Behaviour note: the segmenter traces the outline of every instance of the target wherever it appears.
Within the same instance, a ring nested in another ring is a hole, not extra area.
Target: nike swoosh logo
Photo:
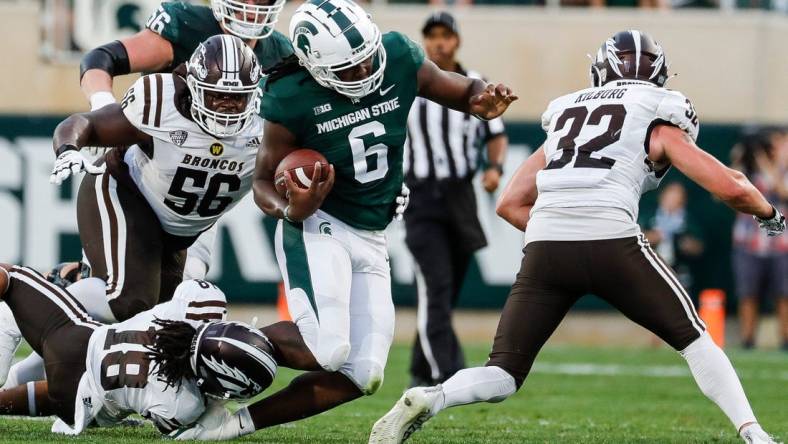
[[[381,96],[384,96],[396,86],[396,84],[393,84],[388,87],[388,88],[379,90]]]
[[[240,416],[238,417],[240,430],[244,430],[244,428],[241,417]]]

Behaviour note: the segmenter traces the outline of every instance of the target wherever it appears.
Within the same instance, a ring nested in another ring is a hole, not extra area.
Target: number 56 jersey
[[[125,152],[124,161],[128,165],[130,176],[157,216],[163,229],[170,234],[186,237],[196,235],[210,227],[217,219],[240,201],[251,189],[256,154],[262,140],[263,124],[259,116],[253,115],[245,128],[235,136],[218,139],[204,132],[191,118],[185,81],[174,74],[154,74],[139,78],[128,91],[121,102],[124,113],[131,124],[152,137],[152,146],[134,145]],[[184,103],[176,103],[179,98]]]
[[[656,125],[665,124],[679,127],[695,140],[698,133],[698,120],[691,102],[681,93],[638,81],[613,81],[604,86],[585,89],[558,98],[551,102],[542,117],[542,125],[548,136],[543,145],[547,166],[536,174],[538,197],[532,210],[525,240],[585,240],[624,237],[637,234],[638,207],[641,194],[657,187],[668,167],[658,171],[648,158],[650,132]]]

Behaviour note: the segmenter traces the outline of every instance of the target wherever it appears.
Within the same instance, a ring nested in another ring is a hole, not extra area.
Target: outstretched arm
[[[505,220],[521,231],[525,231],[530,216],[530,212],[537,199],[536,174],[546,166],[546,160],[543,147],[541,147],[524,161],[519,167],[501,194],[496,206],[496,213]]]
[[[655,162],[669,162],[696,183],[734,209],[764,219],[773,218],[775,209],[741,172],[727,167],[715,158],[697,146],[691,138],[682,129],[668,125],[658,125],[651,133],[649,149],[649,158]]]
[[[80,65],[81,73],[80,85],[84,95],[89,101],[93,111],[116,101],[112,93],[113,77],[134,72],[149,72],[161,70],[170,64],[174,58],[172,44],[167,40],[149,29],[144,29],[133,36],[95,48],[84,55]]]
[[[77,149],[87,146],[125,146],[133,144],[150,142],[151,137],[141,131],[129,122],[120,105],[114,104],[91,112],[71,115],[56,127],[53,138],[53,145],[56,155],[60,155],[64,151],[60,149],[67,144]]]
[[[474,79],[455,73],[442,70],[430,60],[425,60],[418,72],[417,78],[418,86],[418,95],[450,108],[472,114],[482,119],[489,120],[499,116],[505,111],[512,102],[519,98],[511,92],[510,88],[502,84],[495,85],[489,84],[479,79]]]

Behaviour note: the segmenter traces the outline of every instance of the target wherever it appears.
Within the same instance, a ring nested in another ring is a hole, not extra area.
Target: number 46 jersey
[[[657,171],[648,157],[650,133],[656,125],[665,124],[679,127],[695,140],[698,133],[698,119],[690,101],[682,93],[657,87],[644,81],[612,81],[604,86],[585,89],[558,98],[551,102],[542,117],[542,127],[548,133],[544,146],[547,167],[537,173],[538,197],[532,210],[525,241],[542,240],[585,240],[624,237],[637,234],[638,207],[641,194],[657,187],[668,168]]]
[[[218,139],[204,132],[189,116],[190,106],[176,104],[176,97],[187,97],[185,81],[174,74],[154,74],[139,78],[128,91],[121,103],[125,115],[131,124],[152,137],[152,146],[133,145],[123,155],[131,177],[157,216],[163,229],[170,234],[183,237],[194,236],[209,228],[223,214],[239,202],[251,189],[256,154],[262,140],[263,128],[262,119],[255,114],[242,132],[234,136]]]

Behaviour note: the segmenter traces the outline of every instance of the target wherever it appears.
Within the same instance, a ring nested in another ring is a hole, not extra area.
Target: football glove
[[[762,229],[766,230],[768,236],[776,236],[782,234],[786,228],[786,224],[784,215],[778,210],[774,206],[774,216],[768,219],[763,219],[753,216],[754,218]]]
[[[403,219],[403,215],[409,204],[410,194],[410,190],[403,182],[400,195],[394,200],[397,205],[395,209],[395,213],[393,219],[399,221]]]
[[[71,149],[61,153],[57,158],[52,172],[50,178],[50,183],[59,185],[69,176],[78,174],[83,171],[93,174],[103,174],[107,167],[103,164],[99,166],[93,165],[83,154],[76,150]]]
[[[247,408],[243,407],[234,414],[229,411],[222,403],[209,403],[208,408],[192,427],[180,429],[170,433],[168,436],[176,440],[227,440],[253,433],[255,429],[252,419]]]

